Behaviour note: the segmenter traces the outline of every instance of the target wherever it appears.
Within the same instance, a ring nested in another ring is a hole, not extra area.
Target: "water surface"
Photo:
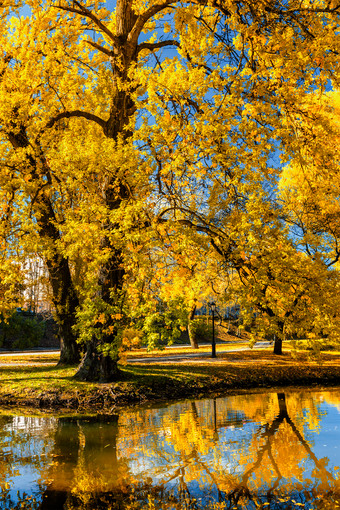
[[[340,509],[340,389],[327,391],[297,391],[257,393],[176,403],[167,406],[121,411],[117,414],[96,416],[14,416],[3,411],[0,415],[0,509],[80,510],[141,509],[266,509]]]

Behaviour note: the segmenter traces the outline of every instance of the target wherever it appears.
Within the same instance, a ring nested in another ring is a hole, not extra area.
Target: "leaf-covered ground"
[[[209,357],[182,358],[180,362],[164,361],[165,352],[158,354],[158,362],[125,364],[121,366],[121,380],[111,384],[89,383],[74,380],[75,367],[67,368],[56,366],[57,356],[47,354],[40,356],[26,356],[24,360],[19,356],[0,359],[0,405],[23,406],[58,409],[90,409],[108,411],[120,406],[151,402],[229,393],[247,390],[256,390],[269,387],[296,386],[340,386],[340,353],[324,353],[317,359],[310,359],[305,352],[294,356],[289,351],[282,356],[275,356],[268,350],[252,350],[219,354],[215,360]]]

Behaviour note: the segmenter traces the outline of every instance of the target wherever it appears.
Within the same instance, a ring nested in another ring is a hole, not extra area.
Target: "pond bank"
[[[268,388],[299,386],[311,387],[340,386],[340,353],[323,353],[319,360],[311,361],[304,355],[295,360],[289,352],[283,356],[275,356],[267,351],[259,351],[225,353],[213,361],[205,358],[195,360],[195,364],[183,361],[179,364],[159,361],[146,364],[126,364],[121,367],[122,380],[112,383],[88,383],[76,381],[73,377],[76,368],[55,367],[51,356],[46,355],[33,364],[9,365],[0,367],[0,406],[40,408],[41,409],[104,412],[113,412],[119,407],[190,398],[200,398],[213,395],[219,396],[237,392],[262,390]]]

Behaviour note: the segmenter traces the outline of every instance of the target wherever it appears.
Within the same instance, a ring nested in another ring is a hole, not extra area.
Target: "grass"
[[[211,353],[211,345],[202,345],[197,349],[193,349],[187,345],[174,345],[169,348],[165,347],[164,349],[156,349],[149,351],[145,348],[136,349],[127,353],[127,359],[140,358],[144,358],[153,357],[157,356],[162,357],[174,354],[188,354]],[[240,348],[249,348],[249,342],[240,340],[239,342],[230,344],[225,343],[216,345],[216,349],[222,351],[230,351],[235,349],[235,347]]]
[[[53,364],[57,363],[59,358],[59,354],[47,354],[49,353],[36,355],[25,354],[17,353],[19,354],[14,353],[10,355],[3,356],[0,352],[0,364],[21,364],[25,365],[30,364],[39,364],[37,365],[46,364]]]
[[[78,409],[112,409],[117,406],[143,403],[148,401],[178,399],[190,397],[199,397],[211,394],[223,394],[247,389],[296,385],[340,385],[340,351],[324,352],[319,359],[311,360],[306,352],[300,352],[294,355],[287,349],[283,356],[272,355],[272,348],[265,350],[252,350],[237,352],[220,352],[227,349],[226,344],[217,346],[218,359],[214,360],[209,357],[186,359],[185,355],[196,351],[183,347],[149,353],[143,349],[128,354],[128,358],[153,356],[158,358],[157,362],[125,364],[121,366],[121,381],[107,384],[81,382],[74,379],[76,367],[57,367],[58,356],[49,354],[20,356],[16,353],[9,357],[0,356],[0,370],[0,404],[4,405]],[[164,361],[164,356],[177,353],[183,354],[181,362]],[[199,349],[200,353],[212,352],[210,346]]]

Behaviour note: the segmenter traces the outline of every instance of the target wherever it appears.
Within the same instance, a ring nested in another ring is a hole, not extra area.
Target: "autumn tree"
[[[315,294],[323,277],[327,286],[335,277],[334,273],[327,273],[323,264],[307,262],[306,267],[313,266],[311,275],[306,275],[303,258],[296,251],[276,191],[283,163],[295,157],[303,138],[297,138],[291,119],[299,117],[307,123],[311,116],[301,106],[314,88],[317,98],[332,79],[336,83],[336,62],[339,40],[334,35],[338,22],[339,7],[336,3],[304,7],[294,2],[277,7],[260,4],[249,6],[242,5],[235,13],[229,3],[228,29],[219,24],[221,19],[215,11],[185,18],[186,28],[180,45],[188,51],[187,60],[176,64],[176,76],[172,62],[163,63],[156,90],[153,83],[149,84],[153,99],[150,110],[154,116],[163,111],[163,117],[154,126],[145,125],[145,142],[149,144],[149,154],[155,170],[155,185],[164,204],[157,221],[183,225],[201,234],[202,241],[207,239],[227,268],[237,270],[246,287],[252,288],[251,305],[262,309],[269,295],[273,298],[288,288],[291,301],[283,313],[276,305],[264,314],[274,319],[282,337],[285,322],[295,317],[298,329],[302,307],[307,324],[309,311],[302,303],[309,290]],[[197,47],[198,33],[204,42],[193,52],[188,49]],[[175,17],[174,31],[183,20]],[[286,257],[286,250],[290,251],[289,262],[280,259]],[[279,338],[276,352],[281,352]]]
[[[283,170],[279,185],[281,199],[287,219],[301,250],[305,251],[312,258],[322,260],[329,267],[336,267],[340,256],[339,241],[340,237],[339,210],[339,178],[338,173],[339,165],[340,106],[338,91],[333,91],[318,95],[314,93],[308,94],[300,108],[302,113],[291,116],[286,120],[294,130],[294,158]]]
[[[272,159],[279,147],[287,146],[292,134],[282,120],[282,113],[298,108],[303,94],[312,87],[322,87],[335,67],[339,38],[333,34],[337,27],[339,6],[332,2],[304,6],[294,0],[278,5],[266,2],[188,2],[134,3],[129,0],[119,0],[114,11],[86,2],[59,3],[51,6],[28,1],[30,12],[26,19],[14,21],[11,29],[4,21],[2,34],[12,34],[3,48],[3,83],[4,154],[10,149],[25,167],[21,182],[28,192],[41,234],[47,244],[46,254],[65,262],[75,239],[69,239],[75,229],[70,218],[86,195],[87,215],[100,203],[100,215],[87,223],[97,240],[96,252],[86,267],[94,289],[82,289],[82,311],[78,314],[80,335],[87,344],[87,354],[77,375],[84,379],[112,380],[118,377],[118,347],[121,328],[128,313],[125,281],[129,256],[127,239],[138,231],[140,236],[160,223],[182,225],[201,234],[230,267],[241,265],[250,222],[259,222],[267,215],[267,229],[271,212],[260,210],[256,221],[256,206],[267,201],[268,189],[276,185],[278,166]],[[94,153],[88,158],[81,158],[81,138],[88,150],[90,141],[102,144],[105,163],[101,165]],[[64,159],[78,160],[78,170],[68,179],[66,170],[59,167],[57,153]],[[71,188],[73,201],[65,201],[54,217],[51,209]],[[14,88],[4,77],[12,74],[20,87]],[[24,43],[16,45],[13,39],[19,34]],[[161,52],[172,47],[171,59]],[[78,195],[72,179],[83,191]]]

